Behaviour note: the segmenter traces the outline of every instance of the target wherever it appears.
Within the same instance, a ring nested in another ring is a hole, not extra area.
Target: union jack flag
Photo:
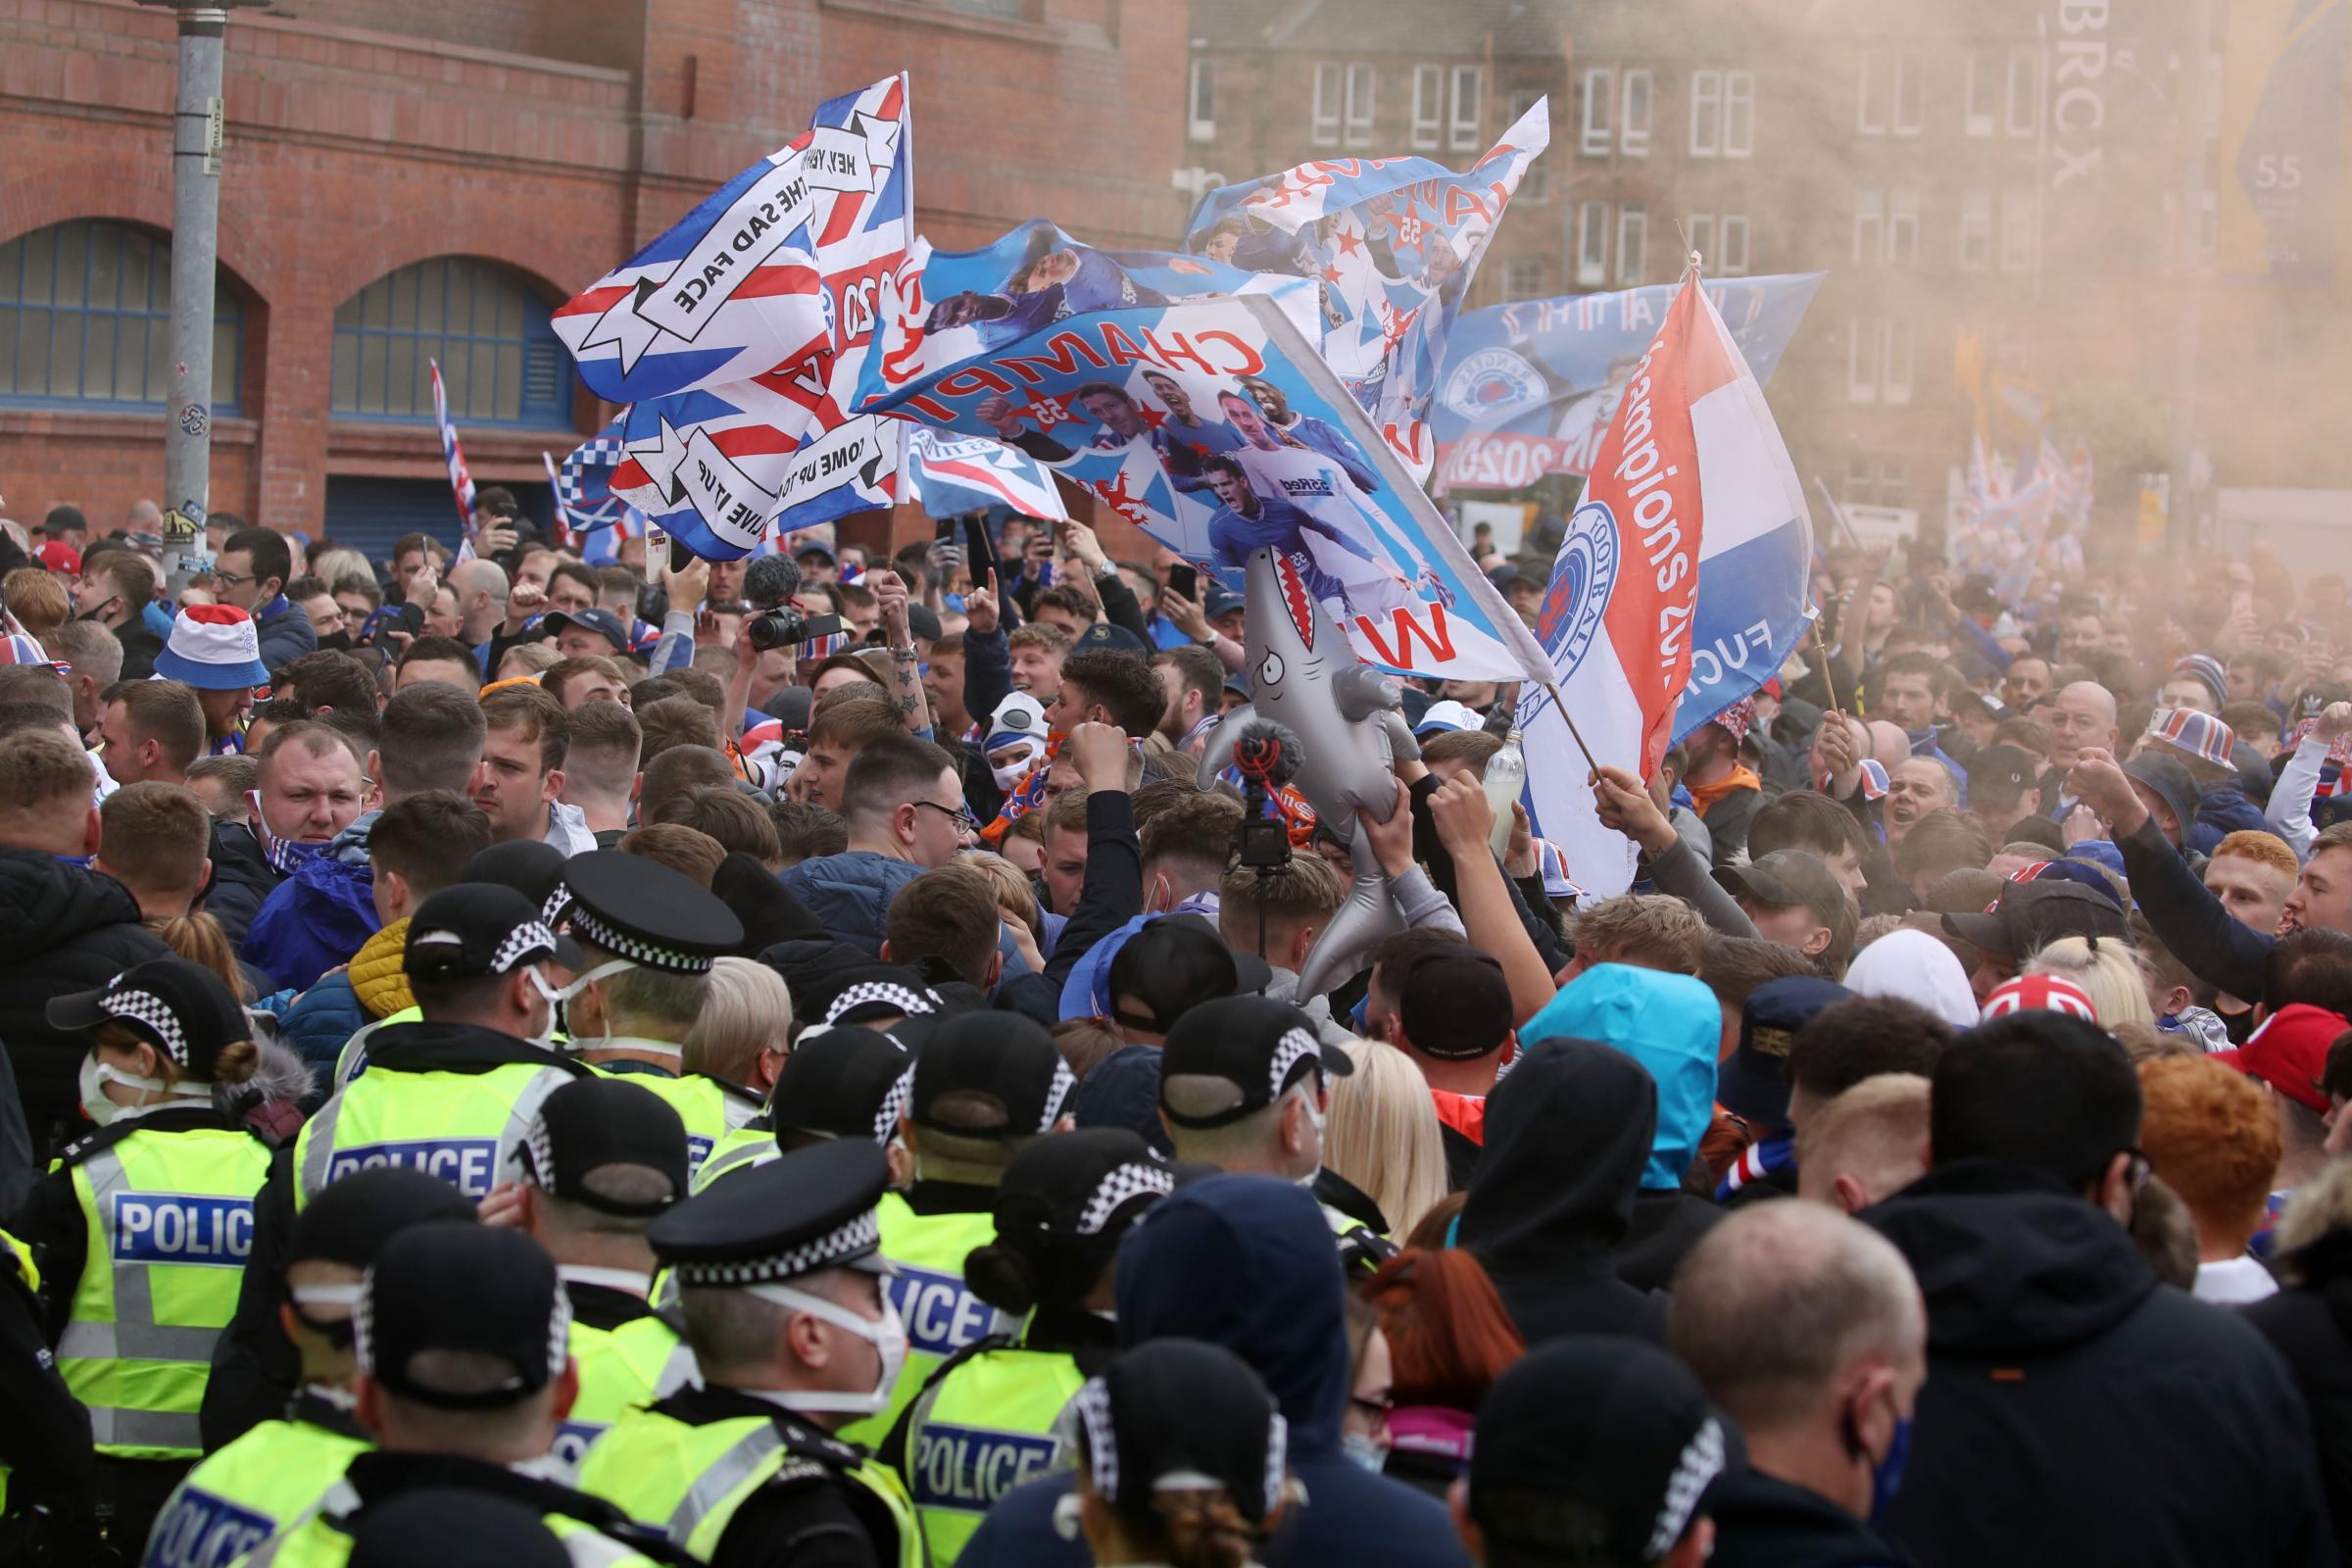
[[[429,361],[436,422],[461,522],[462,538],[469,540],[476,494],[460,443],[457,430],[450,416],[443,379],[436,361]]]

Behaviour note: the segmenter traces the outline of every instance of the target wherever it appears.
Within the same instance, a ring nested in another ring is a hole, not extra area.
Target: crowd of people
[[[2186,571],[2040,572],[2009,603],[1919,549],[1823,561],[1824,631],[1755,695],[1690,732],[1654,778],[1592,776],[1599,817],[1641,848],[1634,888],[1599,898],[1484,776],[1511,740],[1509,685],[1404,680],[1394,803],[1354,813],[1402,927],[1327,991],[1299,982],[1363,860],[1294,790],[1202,764],[1250,689],[1246,604],[1173,556],[1114,562],[1086,524],[1027,521],[881,554],[808,540],[748,562],[582,561],[486,487],[461,550],[413,534],[388,559],[216,514],[199,569],[171,573],[144,512],[107,527],[65,505],[0,538],[0,1561],[226,1568],[231,1564],[1282,1565],[2323,1564],[2352,1529],[2352,597],[2264,557]],[[1480,564],[1523,615],[1544,585],[1478,538]]]

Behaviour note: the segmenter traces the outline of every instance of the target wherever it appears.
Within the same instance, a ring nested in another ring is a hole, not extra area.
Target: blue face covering
[[[1907,1460],[1913,1424],[1911,1418],[1898,1416],[1890,1443],[1884,1458],[1873,1464],[1873,1493],[1870,1520],[1874,1525],[1883,1522],[1899,1490]]]
[[[86,855],[76,856],[54,855],[52,858],[62,864],[87,869],[92,865],[95,857]]]

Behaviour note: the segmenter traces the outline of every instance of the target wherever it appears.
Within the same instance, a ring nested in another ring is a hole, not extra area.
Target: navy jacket
[[[1189,1186],[1161,1201],[1122,1242],[1116,1273],[1118,1338],[1122,1348],[1159,1338],[1187,1337],[1225,1346],[1259,1372],[1289,1424],[1290,1466],[1310,1496],[1254,1554],[1266,1568],[1453,1568],[1466,1562],[1443,1505],[1406,1486],[1365,1470],[1347,1457],[1338,1441],[1351,1380],[1344,1314],[1344,1282],[1329,1229],[1312,1195],[1297,1185],[1262,1176],[1215,1176]],[[1084,1568],[1092,1561],[1084,1542],[1064,1542],[1052,1527],[1052,1510],[1071,1483],[1064,1475],[1022,1486],[997,1502],[958,1559],[958,1568]]]

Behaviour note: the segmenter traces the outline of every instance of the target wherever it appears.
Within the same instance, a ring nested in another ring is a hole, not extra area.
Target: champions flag
[[[553,313],[553,326],[573,355],[590,389],[610,402],[625,403],[747,379],[831,351],[856,322],[844,319],[833,284],[866,271],[876,234],[903,251],[911,208],[910,173],[905,148],[906,83],[901,74],[819,106],[807,132],[736,175],[647,247]]]
[[[443,380],[436,361],[429,360],[436,423],[461,523],[461,540],[469,540],[472,529],[472,517],[475,502],[475,488],[462,451],[457,430],[450,416]]]
[[[904,433],[909,499],[920,501],[928,517],[949,518],[1002,505],[1028,518],[1064,519],[1068,514],[1053,478],[1036,459],[988,437],[950,437],[925,426],[912,426]]]
[[[1441,386],[1429,419],[1437,456],[1434,488],[1440,495],[1456,488],[1521,490],[1551,473],[1586,475],[1609,428],[1631,373],[1680,291],[1679,283],[1501,305],[1466,313],[1450,333]],[[1705,279],[1701,285],[1759,384],[1768,384],[1825,273]]]
[[[1458,172],[1423,156],[1320,160],[1205,194],[1188,224],[1186,249],[1248,270],[1309,278],[1317,290],[1321,354],[1418,480],[1427,477],[1433,457],[1426,426],[1451,326],[1501,216],[1528,166],[1548,146],[1548,101],[1538,100],[1470,170]]]
[[[1811,531],[1805,497],[1755,378],[1693,271],[1686,277],[1655,337],[1633,367],[1579,507],[1569,519],[1536,626],[1560,691],[1594,760],[1651,777],[1670,745],[1761,686],[1793,651],[1805,628]],[[1596,898],[1622,892],[1631,882],[1635,851],[1628,841],[1597,823],[1586,772],[1552,695],[1532,685],[1522,691],[1516,717],[1530,760],[1529,797],[1536,833],[1561,845],[1578,880]]]

